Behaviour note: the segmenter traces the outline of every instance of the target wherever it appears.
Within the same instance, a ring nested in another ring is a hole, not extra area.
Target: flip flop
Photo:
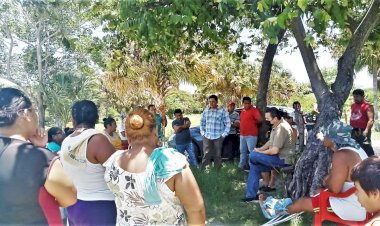
[[[263,203],[260,203],[260,207],[265,218],[270,219],[276,218],[278,216],[285,215],[289,215],[289,213],[287,211],[287,206],[291,204],[292,204],[292,200],[290,198],[280,199],[276,199],[271,196],[268,196]],[[267,209],[270,209],[269,214]]]
[[[299,213],[292,214],[290,215],[285,217],[285,215],[279,216],[275,218],[274,218],[261,226],[273,226],[286,222],[295,218],[304,213],[305,212],[301,212]]]

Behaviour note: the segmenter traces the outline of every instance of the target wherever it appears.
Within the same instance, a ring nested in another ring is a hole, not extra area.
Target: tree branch
[[[43,39],[42,38],[41,45],[43,45],[44,44],[46,40],[48,40],[61,32],[59,31],[61,30],[57,30],[57,31],[49,35]]]
[[[300,17],[296,17],[291,24],[291,29],[296,40],[306,68],[312,89],[317,99],[318,103],[320,103],[323,95],[327,94],[330,91],[323,77],[316,60],[312,47],[305,42],[306,34],[302,21]]]
[[[268,44],[265,53],[262,63],[258,85],[258,88],[256,100],[256,107],[261,111],[261,115],[264,116],[265,111],[267,104],[267,96],[270,79],[270,74],[271,76],[273,62],[278,46],[285,34],[286,30],[282,28],[277,35],[278,40],[278,44]],[[267,127],[265,123],[263,123],[263,125],[259,127],[260,131],[260,134],[265,134],[268,128]],[[259,138],[260,142],[264,142],[265,137],[264,136],[260,136]]]
[[[347,19],[348,23],[348,26],[352,34],[353,33],[354,33],[360,23],[361,22],[356,21],[354,18],[349,16]]]
[[[337,77],[335,81],[332,85],[332,91],[337,94],[338,100],[343,104],[348,97],[353,84],[354,66],[363,46],[371,32],[380,21],[380,0],[373,0],[366,14],[363,19],[358,26],[353,34],[351,39],[347,46],[345,51],[338,61],[338,72]],[[348,84],[342,87],[341,84]]]

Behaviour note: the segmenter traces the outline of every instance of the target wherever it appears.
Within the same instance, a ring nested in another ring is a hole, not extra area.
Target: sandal
[[[289,213],[287,211],[287,206],[291,204],[292,204],[292,200],[290,198],[280,199],[276,199],[271,196],[270,196],[266,198],[264,202],[260,202],[260,206],[262,211],[265,218],[270,219],[276,218],[276,217],[285,215],[289,215]]]

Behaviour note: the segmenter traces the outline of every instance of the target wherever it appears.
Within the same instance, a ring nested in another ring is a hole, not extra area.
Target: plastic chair
[[[360,226],[365,225],[366,222],[370,219],[371,215],[367,214],[366,220],[362,221],[347,221],[342,219],[338,217],[335,213],[327,211],[327,205],[329,198],[330,197],[334,197],[343,198],[347,197],[351,195],[356,191],[355,187],[351,188],[345,192],[337,194],[335,193],[329,192],[327,189],[320,192],[319,198],[320,210],[319,212],[314,213],[314,226],[322,226],[323,221],[331,221],[337,223],[339,225]]]

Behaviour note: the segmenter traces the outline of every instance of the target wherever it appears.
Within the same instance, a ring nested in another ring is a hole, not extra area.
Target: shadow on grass
[[[245,195],[245,191],[246,181],[248,173],[238,170],[237,163],[227,162],[229,163],[223,163],[223,167],[219,171],[212,168],[205,171],[201,171],[193,168],[193,171],[202,193],[206,208],[207,225],[261,225],[268,221],[263,216],[260,209],[259,204],[251,202],[252,203],[242,203],[241,200]],[[311,214],[303,214],[303,217],[280,225],[310,225],[311,219]]]

